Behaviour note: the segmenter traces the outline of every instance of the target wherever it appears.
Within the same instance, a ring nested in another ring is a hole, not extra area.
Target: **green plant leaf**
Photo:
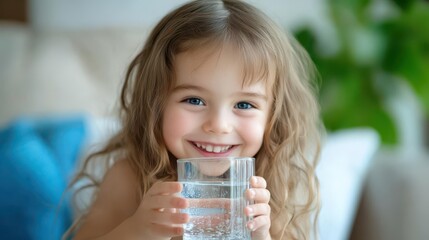
[[[397,130],[392,117],[385,108],[385,103],[395,91],[396,84],[388,79],[398,76],[409,83],[425,108],[429,119],[429,3],[419,0],[406,1],[396,0],[392,2],[400,8],[392,7],[394,14],[386,18],[371,17],[367,14],[373,13],[373,1],[365,0],[328,0],[330,16],[338,36],[339,50],[333,55],[326,56],[319,52],[320,46],[317,37],[308,27],[297,32],[297,38],[307,50],[318,68],[322,81],[320,92],[320,101],[323,119],[327,129],[333,130],[352,127],[367,126],[374,128],[379,132],[383,143],[392,144],[397,143]],[[385,77],[383,81],[376,77],[381,75]]]
[[[389,41],[386,54],[383,63],[383,68],[392,74],[400,77],[409,83],[414,90],[426,112],[426,116],[429,117],[429,28],[427,24],[429,23],[429,4],[425,3],[416,3],[415,6],[411,7],[408,12],[404,13],[403,17],[387,23],[382,27],[385,33],[389,35]]]
[[[394,3],[404,11],[405,11],[412,7],[415,3],[419,1],[420,0],[392,0]]]

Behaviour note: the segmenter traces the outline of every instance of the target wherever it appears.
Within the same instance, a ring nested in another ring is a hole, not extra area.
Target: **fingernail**
[[[183,214],[181,218],[182,221],[184,222],[188,222],[189,220],[189,215],[187,214]]]
[[[256,194],[254,190],[253,189],[249,189],[249,196],[252,200],[254,198]]]
[[[250,207],[246,207],[247,209],[248,215],[251,216],[253,215],[253,209]]]
[[[254,226],[253,222],[249,222],[248,225],[248,227],[252,232],[254,228]]]
[[[253,180],[253,186],[259,185],[258,184],[258,178],[254,176],[251,178],[253,178],[252,182]]]
[[[253,176],[252,179],[253,183],[256,184],[257,184],[258,180],[257,177]]]

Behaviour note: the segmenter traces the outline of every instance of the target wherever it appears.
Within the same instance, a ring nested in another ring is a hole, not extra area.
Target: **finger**
[[[188,200],[184,198],[170,195],[166,196],[161,195],[157,195],[150,198],[148,204],[148,208],[153,209],[159,210],[162,209],[174,208],[183,209],[188,207],[189,205]]]
[[[254,200],[256,204],[257,203],[268,203],[270,200],[270,193],[267,189],[263,189],[251,188],[253,189],[248,189],[245,194],[247,199],[250,200]]]
[[[246,216],[252,217],[255,216],[259,216],[263,215],[270,216],[271,211],[271,207],[267,204],[255,204],[245,207],[245,212]]]
[[[178,209],[174,208],[165,208],[164,207],[163,212],[172,213],[177,213],[180,211]]]
[[[155,212],[152,216],[150,220],[152,223],[157,224],[163,224],[167,225],[174,224],[183,224],[188,222],[189,220],[189,215],[185,213],[179,213],[161,212]]]
[[[262,177],[256,176],[252,176],[250,181],[251,187],[256,188],[266,188],[267,186],[266,180]]]
[[[149,190],[147,193],[147,194],[152,196],[157,195],[161,195],[172,194],[177,193],[182,191],[182,184],[178,182],[156,182]]]
[[[271,223],[270,217],[266,215],[262,215],[255,218],[247,223],[247,227],[252,231],[261,231],[266,230],[267,232],[270,227]]]
[[[152,224],[150,231],[151,231],[153,235],[162,237],[166,237],[166,238],[175,236],[179,236],[183,235],[184,231],[184,230],[182,226],[170,226],[158,224]]]
[[[201,229],[213,228],[220,227],[226,223],[224,222],[229,222],[230,220],[231,215],[229,214],[207,214],[209,215],[197,216],[193,216],[192,219],[192,223],[194,227],[194,228]]]
[[[229,209],[231,204],[231,200],[230,199],[222,198],[215,198],[211,199],[188,199],[189,204],[189,208],[212,208]]]

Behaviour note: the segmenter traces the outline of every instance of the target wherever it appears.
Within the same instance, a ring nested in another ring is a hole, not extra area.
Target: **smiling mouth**
[[[215,145],[202,143],[192,142],[193,145],[202,150],[207,152],[214,153],[222,153],[226,152],[235,146],[233,145]]]

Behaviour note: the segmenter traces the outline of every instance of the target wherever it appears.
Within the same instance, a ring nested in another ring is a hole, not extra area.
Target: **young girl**
[[[177,181],[176,160],[180,158],[218,156],[251,156],[256,158],[256,175],[251,180],[251,188],[246,193],[247,198],[254,200],[254,204],[245,208],[246,214],[254,218],[246,224],[252,232],[252,239],[309,239],[311,228],[315,229],[318,207],[318,184],[315,173],[319,147],[319,128],[318,107],[312,89],[313,66],[304,51],[263,13],[242,1],[226,0],[201,0],[188,3],[165,16],[152,31],[142,50],[132,62],[128,70],[121,97],[122,129],[110,141],[105,148],[87,159],[85,166],[97,156],[109,154],[116,157],[116,161],[106,174],[101,182],[92,182],[98,189],[95,200],[86,215],[79,219],[72,228],[76,239],[179,239],[183,232],[182,224],[189,222],[189,216],[179,210],[188,207],[188,201],[178,195],[183,187]],[[74,182],[90,175],[85,167]]]

